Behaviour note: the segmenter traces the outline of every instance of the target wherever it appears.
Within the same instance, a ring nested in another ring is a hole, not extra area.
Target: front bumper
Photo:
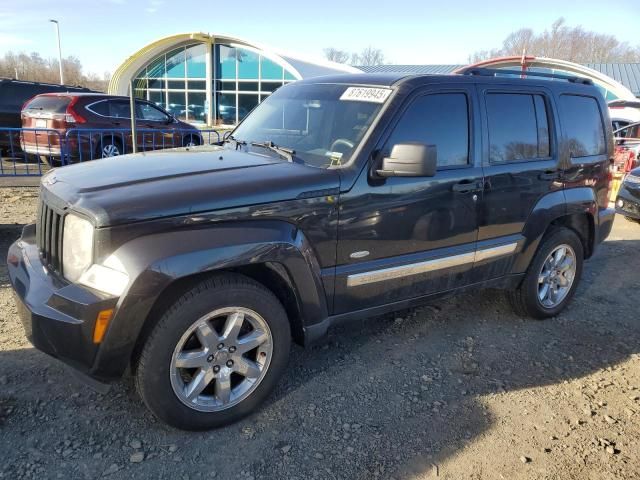
[[[628,186],[623,183],[618,193],[615,204],[617,213],[626,217],[640,220],[640,186],[637,188]]]
[[[27,337],[36,348],[72,366],[81,372],[98,380],[110,380],[95,374],[95,362],[101,345],[93,344],[93,330],[98,313],[102,310],[116,308],[118,299],[67,282],[56,274],[48,271],[42,262],[35,241],[35,225],[27,225],[23,230],[22,237],[10,247],[7,260],[8,272],[13,289],[19,316],[23,324]]]

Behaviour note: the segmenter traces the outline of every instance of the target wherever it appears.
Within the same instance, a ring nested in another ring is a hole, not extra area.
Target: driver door
[[[144,102],[136,102],[137,118],[139,131],[138,136],[139,140],[138,145],[141,150],[146,151],[183,146],[179,140],[175,139],[170,117],[166,114],[151,104]]]
[[[473,88],[462,87],[448,90],[431,89],[416,95],[407,102],[392,131],[382,142],[370,165],[359,177],[354,188],[341,196],[338,232],[338,247],[334,309],[335,314],[368,309],[387,304],[400,303],[423,296],[467,285],[471,282],[478,230],[478,214],[483,176],[479,158],[479,139],[473,125],[479,125],[476,95]],[[377,178],[373,172],[380,164],[382,158],[389,155],[394,145],[412,142],[436,146],[438,162],[437,173],[432,177],[401,177]]]

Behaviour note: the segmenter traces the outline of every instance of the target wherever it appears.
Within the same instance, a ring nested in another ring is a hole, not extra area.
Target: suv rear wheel
[[[572,230],[565,228],[553,228],[544,238],[520,286],[516,290],[507,292],[508,299],[517,314],[521,316],[529,316],[539,319],[543,319],[555,316],[563,310],[574,295],[582,273],[584,258],[583,246],[578,236]]]
[[[117,156],[124,154],[124,152],[120,141],[116,139],[106,138],[100,142],[99,140],[97,147],[97,153],[96,158],[107,158]]]
[[[199,284],[176,301],[154,327],[143,348],[136,370],[136,381],[140,395],[151,411],[161,419],[178,428],[189,430],[199,430],[219,427],[235,421],[255,410],[268,395],[285,369],[290,349],[290,327],[284,308],[270,291],[252,280],[238,274],[226,274],[213,277]]]

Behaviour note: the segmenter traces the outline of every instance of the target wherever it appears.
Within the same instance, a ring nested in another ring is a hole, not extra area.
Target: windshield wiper
[[[284,158],[289,162],[293,162],[294,160],[295,150],[279,146],[270,141],[266,142],[251,142],[251,145],[254,146],[264,148],[274,152]]]
[[[243,140],[236,139],[233,135],[230,134],[223,140],[223,144],[233,141],[235,144],[236,151],[238,148],[238,146],[245,145],[247,144],[247,142]]]

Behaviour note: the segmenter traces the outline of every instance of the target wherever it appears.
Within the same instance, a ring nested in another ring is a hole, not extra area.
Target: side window
[[[110,112],[109,116],[116,118],[130,118],[130,106],[128,102],[118,100],[116,101],[109,101],[109,108]]]
[[[104,116],[109,116],[110,114],[109,107],[109,103],[106,101],[100,101],[98,102],[87,106],[87,109],[97,114]]]
[[[560,96],[561,121],[566,138],[569,143],[570,152],[572,157],[580,157],[603,154],[606,152],[604,129],[599,107],[596,99],[592,97],[565,94]]]
[[[546,103],[542,95],[511,93],[488,93],[486,97],[486,103],[488,122],[489,146],[489,162],[494,163],[505,163],[514,161],[533,160],[550,157],[550,135]]]
[[[137,109],[137,118],[149,121],[165,122],[169,120],[168,116],[158,109],[146,103],[137,103],[136,107]]]
[[[469,165],[469,120],[467,96],[463,93],[427,94],[415,100],[403,114],[387,143],[385,150],[390,151],[394,145],[402,143],[410,143],[414,142],[436,146],[438,166],[442,167],[461,166]]]

